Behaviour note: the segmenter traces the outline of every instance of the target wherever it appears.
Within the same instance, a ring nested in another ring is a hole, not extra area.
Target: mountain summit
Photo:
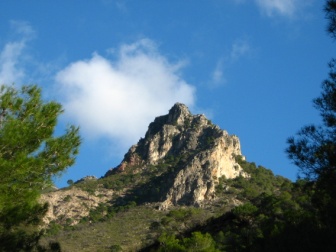
[[[168,209],[173,206],[197,206],[201,207],[211,203],[216,199],[215,190],[220,178],[224,176],[228,179],[240,176],[246,177],[248,176],[237,162],[235,157],[242,156],[238,137],[229,134],[215,125],[203,115],[192,115],[185,104],[177,103],[169,111],[167,115],[157,117],[149,126],[144,138],[141,138],[137,144],[132,146],[125,155],[121,163],[116,167],[106,172],[105,176],[99,179],[89,176],[78,181],[71,187],[43,194],[42,200],[49,202],[50,206],[45,219],[46,224],[57,219],[61,224],[63,220],[71,219],[74,225],[100,207],[107,204],[111,208],[130,204],[143,205],[149,203],[162,210]]]
[[[156,117],[154,121],[149,126],[144,138],[141,138],[137,144],[131,147],[120,164],[115,168],[108,171],[104,177],[112,176],[118,173],[131,173],[135,174],[140,173],[147,172],[155,167],[156,177],[161,176],[160,185],[165,190],[160,190],[161,194],[158,198],[161,202],[161,209],[165,209],[173,205],[194,205],[201,206],[207,200],[212,200],[215,196],[215,187],[216,183],[220,177],[233,178],[240,175],[245,177],[246,175],[240,166],[236,161],[235,156],[242,156],[239,140],[237,136],[231,135],[214,124],[203,115],[192,115],[186,105],[177,102],[169,111],[167,115]]]

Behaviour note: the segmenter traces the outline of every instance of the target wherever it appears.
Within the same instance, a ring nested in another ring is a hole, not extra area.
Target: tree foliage
[[[66,168],[74,164],[81,140],[79,136],[78,128],[70,126],[63,135],[54,136],[58,116],[63,112],[61,105],[56,102],[44,102],[41,97],[41,89],[34,85],[30,85],[17,89],[13,86],[1,85],[0,90],[0,240],[0,247],[4,245],[3,240],[14,242],[9,246],[18,247],[31,246],[32,241],[22,243],[24,234],[33,229],[29,226],[38,224],[47,209],[47,205],[38,204],[38,197],[43,189],[51,185],[53,176],[61,174]],[[34,230],[33,241],[38,236]],[[11,234],[13,239],[8,239]],[[6,247],[1,249],[6,251]]]
[[[183,238],[179,239],[174,236],[176,235],[172,235],[162,234],[159,239],[160,245],[160,249],[159,247],[158,251],[174,252],[180,251],[182,252],[184,251],[189,252],[216,252],[220,251],[216,249],[216,244],[214,240],[210,234],[206,233],[207,234],[203,234],[200,232],[193,232],[190,237]]]
[[[307,180],[311,181],[312,201],[319,217],[315,220],[320,228],[327,234],[336,235],[336,59],[332,59],[329,64],[329,76],[322,84],[322,91],[320,96],[314,100],[314,107],[319,110],[323,122],[319,126],[313,125],[309,125],[302,128],[298,133],[296,137],[292,137],[288,139],[289,146],[287,150],[288,155],[299,168],[301,173]],[[336,0],[328,0],[325,6],[326,16],[328,20],[328,31],[332,37],[336,38]],[[335,249],[336,246],[332,238],[325,244]]]
[[[288,139],[289,146],[287,150],[288,155],[300,169],[302,174],[309,179],[314,180],[330,176],[335,177],[336,161],[336,83],[336,60],[332,60],[329,65],[330,69],[329,78],[323,82],[322,89],[323,89],[320,97],[314,100],[314,105],[320,112],[324,124],[318,126],[312,125],[303,127],[298,133],[297,137],[292,137]]]
[[[336,38],[336,1],[334,0],[328,0],[326,5],[325,7],[326,17],[329,21],[328,28],[327,30],[333,38]]]

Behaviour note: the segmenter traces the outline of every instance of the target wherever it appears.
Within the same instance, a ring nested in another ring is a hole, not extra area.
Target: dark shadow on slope
[[[149,203],[163,202],[166,198],[166,196],[170,189],[173,187],[174,181],[177,175],[193,157],[195,154],[191,154],[183,153],[177,156],[174,152],[174,155],[167,155],[162,162],[156,165],[149,165],[136,175],[141,177],[139,179],[140,182],[137,183],[128,190],[125,195],[119,197],[112,202],[115,206],[125,205],[131,202],[135,202],[137,205]]]

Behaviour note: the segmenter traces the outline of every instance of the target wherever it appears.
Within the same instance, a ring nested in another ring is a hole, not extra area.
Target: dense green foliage
[[[216,244],[211,235],[207,233],[203,234],[199,232],[193,232],[191,236],[191,237],[184,238],[179,240],[174,235],[170,235],[164,234],[160,236],[159,241],[161,245],[159,251],[166,252],[181,252],[185,251],[196,252],[215,252],[220,251],[216,249]]]
[[[196,232],[201,236],[205,236],[214,241],[214,246],[208,251],[301,251],[305,248],[306,251],[312,251],[323,244],[329,238],[315,225],[313,207],[311,201],[311,192],[307,189],[309,185],[306,181],[300,180],[294,183],[280,176],[274,176],[271,171],[261,166],[257,167],[254,163],[250,163],[237,157],[240,164],[245,171],[249,173],[250,178],[239,177],[232,179],[221,178],[217,187],[217,196],[221,199],[227,199],[232,197],[241,202],[229,212],[225,211],[220,214],[211,218],[205,223],[190,229],[176,237],[174,233],[169,235],[165,233],[158,239],[160,244],[156,250],[161,251],[191,251],[185,244],[185,239],[190,239]]]
[[[249,174],[249,177],[247,178],[240,176],[229,180],[224,177],[220,178],[216,189],[217,196],[224,196],[230,194],[238,194],[238,200],[251,200],[261,194],[261,193],[274,194],[278,193],[280,189],[290,188],[292,185],[291,181],[283,177],[279,176],[274,176],[272,171],[262,166],[257,167],[255,163],[251,163],[241,159],[241,157],[235,157],[239,163],[244,170]]]
[[[61,105],[55,102],[43,102],[41,98],[41,90],[36,86],[24,86],[20,89],[4,85],[0,86],[0,251],[14,251],[22,249],[28,250],[35,246],[41,234],[36,228],[47,209],[47,205],[38,204],[38,198],[42,190],[51,185],[53,176],[59,174],[74,163],[80,142],[78,134],[78,129],[72,126],[68,128],[65,134],[57,137],[53,136],[58,117],[62,112]]]
[[[198,226],[190,227],[186,232],[178,233],[162,234],[158,240],[155,251],[192,251],[196,248],[189,249],[185,240],[196,238],[195,233],[200,240],[207,238],[209,248],[201,251],[317,251],[321,248],[325,251],[334,251],[334,247],[332,235],[322,228],[316,214],[318,210],[314,207],[313,198],[314,192],[311,188],[311,182],[304,180],[299,180],[294,183],[279,176],[274,176],[272,172],[265,168],[243,160],[238,157],[241,166],[250,174],[249,178],[221,179],[217,187],[217,195],[220,199],[232,196],[240,201],[232,210],[211,218],[204,224]],[[171,214],[161,220],[164,224]],[[184,216],[182,211],[176,216]]]
[[[328,235],[321,232],[315,224],[310,195],[306,190],[306,182],[299,181],[293,184],[291,188],[282,188],[276,193],[271,194],[263,193],[247,202],[238,206],[231,211],[216,219],[211,221],[206,228],[211,230],[218,244],[218,247],[225,251],[316,251],[317,247],[325,244],[321,241],[326,241]]]

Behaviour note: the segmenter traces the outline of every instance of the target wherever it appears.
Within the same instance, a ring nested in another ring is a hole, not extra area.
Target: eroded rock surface
[[[99,189],[93,194],[75,187],[72,187],[67,189],[59,190],[43,194],[41,200],[43,202],[48,202],[49,206],[48,211],[44,217],[44,223],[48,224],[52,221],[56,220],[60,223],[65,223],[70,225],[74,225],[78,223],[82,218],[88,216],[91,209],[95,208],[101,203],[110,200],[113,194],[112,190]]]
[[[169,189],[161,205],[162,210],[172,205],[184,204],[191,205],[201,205],[206,200],[212,200],[215,196],[215,185],[219,177],[233,178],[239,176],[247,176],[235,159],[236,156],[242,156],[239,140],[237,136],[231,135],[214,124],[203,115],[192,115],[189,110],[184,104],[177,103],[170,109],[169,114],[157,117],[149,126],[145,138],[141,139],[138,143],[130,148],[120,165],[114,169],[109,170],[105,176],[109,176],[119,172],[127,172],[131,171],[135,173],[140,172],[150,165],[156,165],[169,162],[172,158],[180,160],[176,165],[178,170],[173,180],[167,181]]]

